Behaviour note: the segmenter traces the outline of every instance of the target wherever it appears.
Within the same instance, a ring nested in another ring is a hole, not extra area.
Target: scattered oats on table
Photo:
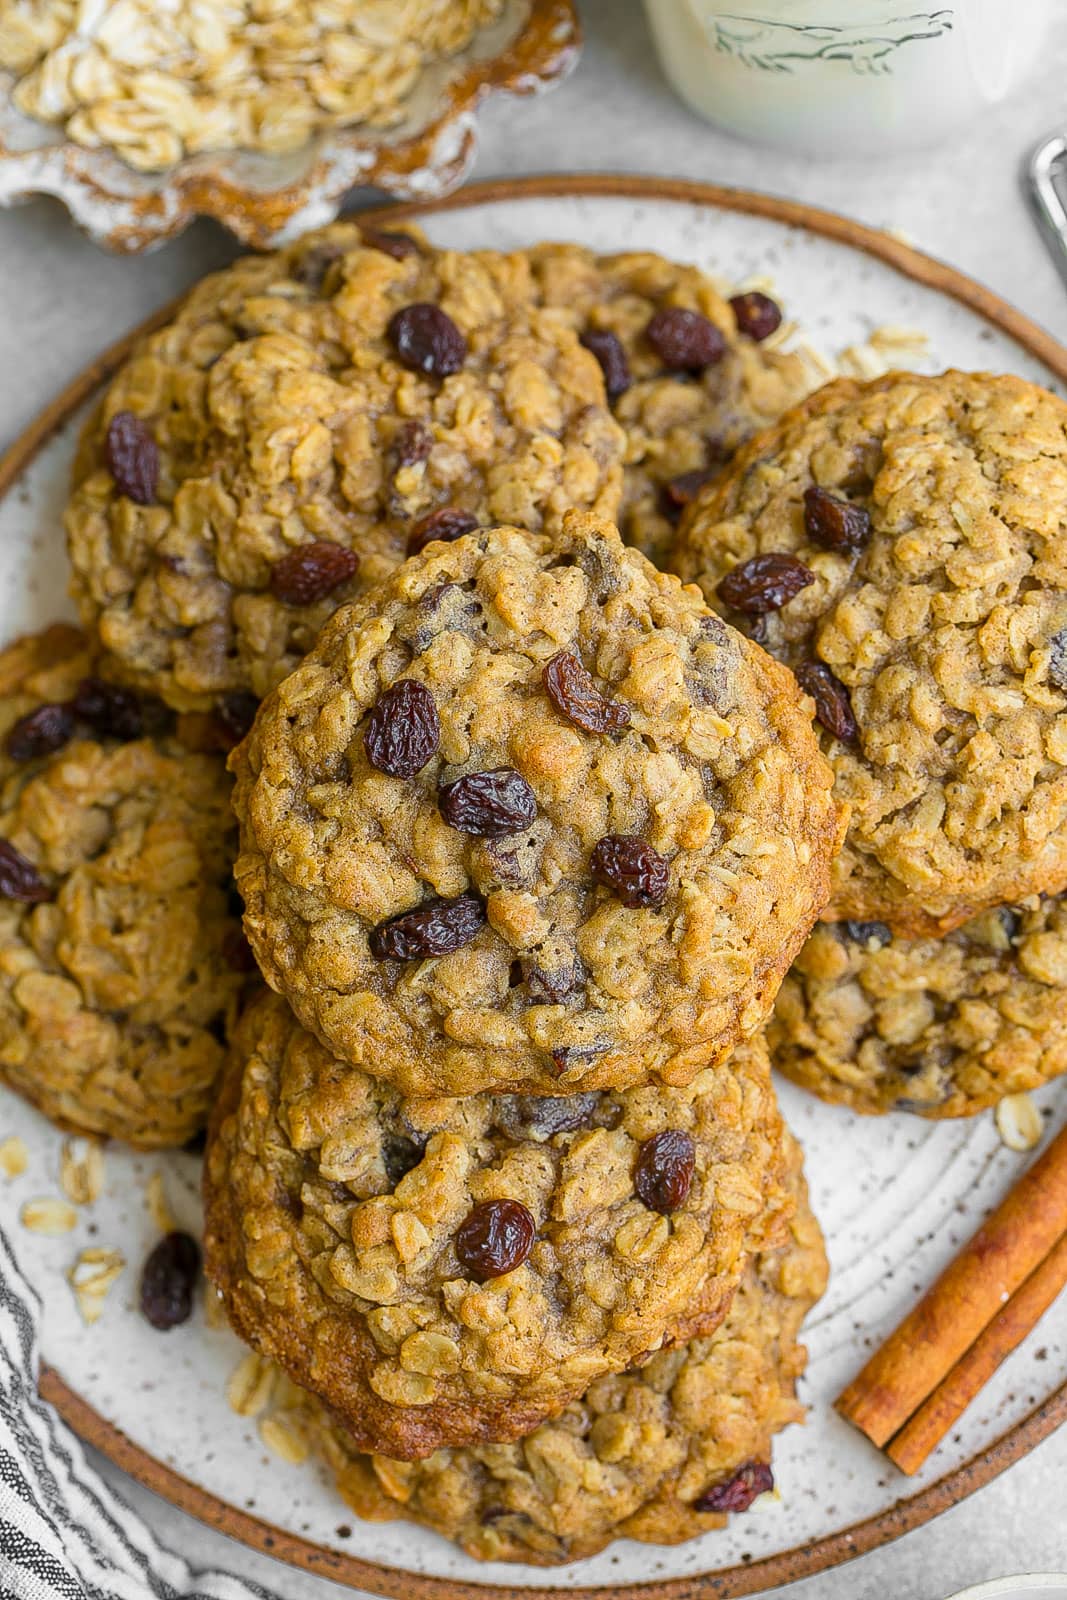
[[[91,1138],[67,1139],[63,1143],[60,1160],[60,1183],[66,1198],[76,1205],[90,1205],[98,1198],[103,1186],[104,1176],[104,1157],[100,1142]]]
[[[164,1174],[158,1168],[150,1177],[145,1187],[145,1201],[148,1212],[157,1230],[162,1236],[177,1230],[178,1225],[174,1218],[167,1195]]]
[[[65,1200],[54,1196],[46,1196],[27,1200],[20,1209],[20,1220],[26,1231],[57,1237],[72,1231],[77,1224],[77,1215],[73,1206]]]
[[[996,1127],[1003,1143],[1011,1150],[1022,1153],[1034,1149],[1040,1141],[1044,1127],[1040,1112],[1028,1093],[1022,1092],[1007,1097],[998,1103],[995,1112]]]

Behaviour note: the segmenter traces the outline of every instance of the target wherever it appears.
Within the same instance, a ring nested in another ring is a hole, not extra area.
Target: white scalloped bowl
[[[245,243],[261,249],[276,246],[334,219],[352,187],[372,185],[400,198],[427,199],[443,195],[462,183],[475,157],[477,140],[476,115],[479,105],[492,94],[529,95],[551,87],[574,69],[580,52],[581,32],[573,0],[506,0],[499,20],[477,34],[465,50],[426,69],[409,99],[403,123],[386,131],[354,127],[325,132],[299,151],[279,157],[240,150],[192,156],[163,173],[138,173],[108,149],[86,149],[65,138],[63,131],[22,115],[10,102],[13,74],[0,72],[0,207],[46,193],[64,202],[74,221],[97,243],[117,251],[136,253],[180,233],[196,216],[208,216],[224,224]]]

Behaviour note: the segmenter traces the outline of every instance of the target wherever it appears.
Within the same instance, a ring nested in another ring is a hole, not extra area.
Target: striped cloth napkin
[[[8,1241],[0,1229],[0,1600],[205,1600],[278,1600],[270,1591],[218,1570],[198,1571],[168,1549],[163,1548],[140,1518],[104,1484],[87,1462],[78,1440],[37,1395],[39,1299],[20,1271]]]

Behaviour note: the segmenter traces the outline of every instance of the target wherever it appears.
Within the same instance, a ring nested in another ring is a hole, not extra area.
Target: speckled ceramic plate
[[[927,1520],[993,1476],[1067,1417],[1067,1300],[1053,1310],[987,1389],[918,1479],[907,1480],[831,1411],[835,1394],[1018,1175],[1024,1159],[1003,1147],[990,1116],[942,1125],[902,1116],[866,1120],[821,1104],[783,1083],[783,1108],[806,1149],[813,1201],[827,1232],[833,1267],[831,1288],[807,1326],[812,1361],[803,1388],[810,1421],[780,1437],[774,1456],[781,1499],[734,1519],[729,1529],[673,1549],[619,1542],[597,1558],[556,1571],[476,1564],[438,1537],[405,1524],[358,1524],[312,1467],[291,1467],[268,1456],[252,1425],[229,1412],[223,1388],[242,1351],[235,1339],[196,1320],[165,1336],[154,1332],[134,1311],[138,1267],[155,1235],[143,1192],[153,1172],[163,1171],[172,1207],[183,1225],[197,1226],[197,1164],[189,1155],[149,1158],[108,1151],[106,1191],[63,1239],[27,1234],[16,1222],[25,1198],[56,1192],[60,1138],[16,1099],[0,1092],[0,1135],[21,1134],[32,1152],[28,1172],[0,1189],[0,1214],[45,1302],[43,1389],[80,1432],[157,1492],[248,1543],[360,1588],[408,1600],[469,1600],[475,1586],[499,1585],[537,1597],[587,1587],[642,1585],[646,1600],[749,1594],[825,1568]],[[578,239],[603,250],[649,245],[736,278],[771,273],[790,312],[827,351],[862,342],[881,323],[905,324],[927,330],[931,365],[1004,368],[1061,388],[1067,376],[1067,351],[984,290],[883,235],[784,202],[647,179],[576,179],[476,188],[425,215],[432,239],[457,246],[512,246],[550,237]],[[79,413],[115,353],[75,383],[0,468],[0,630],[5,638],[68,611],[59,518]],[[93,1243],[121,1249],[129,1263],[96,1326],[84,1328],[63,1274],[79,1247]],[[1064,1120],[1066,1082],[1038,1097],[1048,1129]]]

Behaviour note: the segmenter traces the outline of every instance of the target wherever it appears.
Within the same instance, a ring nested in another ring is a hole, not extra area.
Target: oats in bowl
[[[138,171],[161,171],[196,153],[238,149],[276,154],[297,150],[318,132],[335,127],[391,128],[403,119],[405,105],[426,65],[459,52],[502,12],[503,0],[181,0],[163,7],[145,0],[26,0],[6,7],[0,21],[0,66],[16,75],[13,104],[31,118],[64,126],[67,137],[85,148],[110,147]]]
[[[210,216],[259,250],[277,246],[333,219],[353,186],[372,186],[403,198],[441,196],[461,182],[473,163],[477,144],[477,110],[490,95],[530,96],[562,80],[578,61],[582,33],[572,0],[263,0],[0,0],[0,207],[44,192],[63,201],[78,226],[109,249],[135,254],[181,232],[197,216]]]

